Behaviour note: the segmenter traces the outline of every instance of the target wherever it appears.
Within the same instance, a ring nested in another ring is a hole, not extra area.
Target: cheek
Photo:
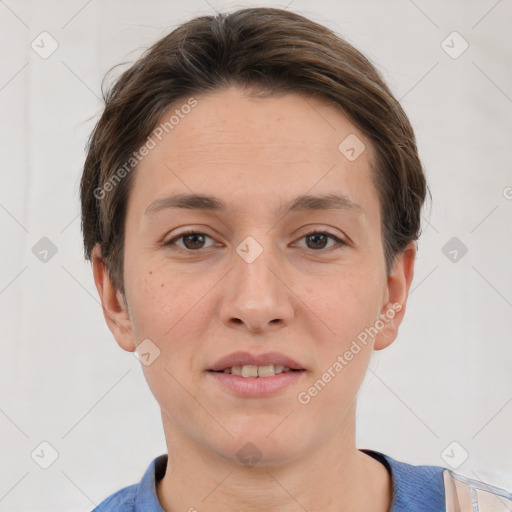
[[[136,341],[148,338],[154,340],[159,346],[163,344],[163,339],[168,337],[172,332],[172,328],[184,314],[184,310],[190,309],[191,297],[187,296],[186,291],[191,289],[184,286],[179,279],[169,279],[169,272],[165,269],[164,265],[149,261],[141,261],[135,260],[126,263],[126,271],[125,275],[132,330]]]
[[[154,263],[143,269],[139,265],[137,274],[132,274],[130,281],[132,304],[129,300],[131,312],[131,324],[136,343],[149,337],[161,351],[160,362],[165,362],[167,368],[180,371],[192,371],[196,355],[205,333],[209,330],[209,324],[214,321],[215,307],[212,290],[218,280],[218,276],[205,276],[198,279],[196,270],[188,272],[178,272],[164,263]]]
[[[148,337],[154,339],[159,344],[169,344],[176,337],[176,333],[180,331],[186,323],[197,301],[193,286],[182,286],[175,280],[171,282],[153,274],[146,276],[142,282],[136,286],[136,291],[133,303],[132,326],[138,337]]]
[[[184,391],[177,382],[185,382],[195,369],[193,365],[198,350],[201,333],[205,331],[210,312],[205,310],[208,303],[199,299],[206,294],[205,284],[201,282],[197,283],[189,277],[174,277],[171,281],[162,270],[155,267],[131,282],[134,291],[131,318],[132,329],[137,342],[148,338],[158,347],[159,355],[151,364],[142,368],[149,386],[160,404],[164,407],[166,396],[179,396]]]
[[[317,289],[315,294],[312,288],[308,290],[309,303],[310,307],[328,328],[321,328],[326,335],[315,337],[315,350],[319,356],[315,374],[307,386],[303,390],[307,395],[311,392],[310,401],[306,409],[308,413],[312,417],[325,415],[326,408],[333,412],[333,422],[342,421],[342,417],[351,402],[355,400],[368,368],[373,348],[373,339],[368,334],[367,329],[374,324],[378,316],[379,306],[379,296],[377,286],[367,279],[345,280]]]
[[[338,279],[331,279],[329,283],[304,286],[304,303],[315,313],[314,317],[324,324],[326,335],[326,340],[333,350],[341,349],[367,327],[373,324],[379,315],[381,292],[377,278],[373,279],[367,275],[353,273],[349,275],[342,276]]]

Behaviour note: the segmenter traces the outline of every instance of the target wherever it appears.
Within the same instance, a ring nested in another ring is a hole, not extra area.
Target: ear
[[[380,350],[386,348],[395,340],[398,334],[399,327],[403,319],[405,312],[409,289],[414,275],[414,265],[416,254],[416,243],[412,240],[401,253],[397,255],[393,269],[387,280],[384,303],[380,313],[379,319],[383,322],[384,326],[379,332],[375,339],[374,350]]]
[[[101,249],[98,243],[94,248],[91,255],[92,264],[95,283],[101,300],[104,317],[109,328],[120,347],[127,351],[133,352],[136,346],[133,339],[131,321],[125,298],[120,291],[115,288],[109,277],[107,268],[102,258]]]

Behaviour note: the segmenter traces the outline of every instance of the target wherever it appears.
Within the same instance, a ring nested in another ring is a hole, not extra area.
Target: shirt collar
[[[138,486],[135,501],[135,511],[139,512],[151,510],[153,512],[164,512],[158,499],[156,488],[156,483],[164,477],[168,458],[167,454],[163,454],[154,459],[149,466],[143,476]]]
[[[392,505],[390,512],[402,512],[410,510],[417,512],[444,512],[445,499],[444,486],[442,474],[443,468],[436,466],[415,466],[398,461],[383,453],[367,449],[359,450],[371,456],[383,464],[390,474],[393,487]],[[167,453],[157,457],[151,462],[138,486],[135,501],[135,512],[150,510],[156,512],[164,512],[158,499],[156,489],[156,483],[164,477],[168,458]]]
[[[393,488],[392,502],[390,512],[404,512],[408,511],[421,512],[445,512],[445,496],[443,474],[444,468],[437,466],[421,465],[417,466],[398,461],[383,453],[367,449],[359,450],[366,453],[384,464],[390,474]]]

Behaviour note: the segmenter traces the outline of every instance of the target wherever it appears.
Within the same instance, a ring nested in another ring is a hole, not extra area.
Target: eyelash
[[[206,249],[198,249],[196,250],[178,247],[175,242],[184,237],[191,234],[202,235],[209,238],[213,238],[208,235],[204,233],[194,230],[189,230],[184,232],[177,235],[168,241],[163,244],[163,245],[172,249],[173,250],[180,250],[191,253],[195,252],[199,252]],[[324,235],[336,241],[338,248],[348,245],[348,243],[340,239],[334,235],[326,231],[313,230],[301,236],[300,240],[307,237],[315,234]],[[308,249],[315,252],[327,251],[325,250],[336,248],[336,245],[329,248],[315,249]]]

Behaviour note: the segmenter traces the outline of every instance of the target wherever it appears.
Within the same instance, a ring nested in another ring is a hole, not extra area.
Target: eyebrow
[[[359,214],[366,213],[362,207],[354,202],[347,196],[343,194],[334,194],[314,195],[304,194],[296,197],[281,209],[285,214],[298,211],[305,212],[323,210],[343,210]],[[229,207],[224,201],[214,196],[206,194],[194,194],[176,194],[153,201],[145,210],[145,215],[153,214],[164,209],[186,209],[202,211],[226,211]]]

